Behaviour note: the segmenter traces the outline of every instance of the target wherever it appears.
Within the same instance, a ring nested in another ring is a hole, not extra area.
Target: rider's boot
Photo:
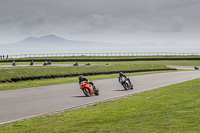
[[[131,82],[130,87],[131,85],[130,89],[133,89],[133,84]]]
[[[93,85],[93,90],[96,91],[96,87],[94,86]]]

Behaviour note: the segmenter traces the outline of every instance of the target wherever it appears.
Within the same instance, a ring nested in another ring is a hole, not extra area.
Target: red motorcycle
[[[95,87],[88,83],[89,82],[84,81],[82,83],[81,81],[81,86],[80,87],[86,96],[88,97],[94,94],[97,95],[99,95],[99,92],[98,88]]]

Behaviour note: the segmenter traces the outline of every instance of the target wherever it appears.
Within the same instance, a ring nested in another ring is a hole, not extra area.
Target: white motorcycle
[[[120,83],[121,83],[125,90],[133,89],[133,85],[129,83],[127,79],[125,77],[121,77],[120,79]]]

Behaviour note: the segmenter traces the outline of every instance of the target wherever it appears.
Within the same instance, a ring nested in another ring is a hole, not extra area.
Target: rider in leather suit
[[[131,86],[132,84],[130,80],[126,75],[121,72],[119,74],[119,81],[120,83],[120,78],[123,77],[125,77],[126,81],[127,79],[129,83]]]
[[[94,83],[90,81],[86,78],[84,78],[81,74],[79,77],[79,85],[81,85],[81,82],[84,81],[85,81],[93,86],[93,88],[95,88]]]

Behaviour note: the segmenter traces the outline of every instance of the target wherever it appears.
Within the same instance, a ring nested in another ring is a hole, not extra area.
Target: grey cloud
[[[13,22],[13,18],[9,17],[5,17],[7,18],[0,19],[0,24],[8,24],[12,22]]]
[[[89,16],[89,20],[92,25],[97,26],[101,26],[99,27],[103,26],[107,26],[105,27],[110,26],[111,26],[112,20],[113,22],[113,17],[110,15],[105,15],[93,14]]]
[[[39,13],[35,16],[32,16],[26,20],[25,19],[21,26],[24,28],[29,28],[33,26],[33,27],[36,26],[45,24],[45,22],[47,18],[47,14],[43,12],[37,12]]]
[[[47,14],[47,13],[42,11],[38,11],[35,15],[28,17],[21,17],[20,22],[18,27],[21,33],[24,34],[29,35],[38,33],[43,34],[41,33],[46,34],[52,34],[48,32],[52,32],[53,34],[53,30],[60,29],[61,27],[60,23],[58,22],[62,21],[59,17]]]
[[[179,32],[183,31],[185,23],[183,18],[181,17],[177,17],[173,19],[175,20],[171,23],[169,31],[174,32]]]
[[[181,32],[183,30],[184,24],[184,19],[180,17],[176,17],[172,19],[160,18],[153,18],[152,27],[152,31],[155,32]]]
[[[199,6],[200,5],[200,1],[198,0],[175,0],[177,1],[173,0],[166,0],[168,1],[163,1],[160,6],[159,9],[162,10],[168,10],[180,8],[187,7],[195,6]]]
[[[172,32],[181,32],[183,29],[182,25],[181,25],[178,23],[173,23],[170,27],[169,31]]]
[[[111,34],[109,38],[115,33],[125,37],[130,36],[130,40],[133,35],[145,32],[145,35],[158,34],[165,36],[174,32],[185,34],[190,34],[197,31],[198,23],[200,19],[199,13],[194,14],[198,9],[199,0],[144,0],[137,1],[129,0],[57,0],[13,0],[15,1],[7,0],[0,0],[0,34],[5,34],[10,37],[11,33],[14,36],[21,35],[25,36],[34,35],[38,36],[44,34],[60,34],[67,37],[68,35],[72,36],[79,36],[77,37],[88,35],[96,36],[97,41],[100,34],[102,36]]]
[[[147,26],[143,21],[136,19],[132,19],[127,22],[123,22],[120,26],[119,24],[118,27],[122,32],[131,32],[129,33],[139,31],[143,30],[147,28]]]
[[[97,32],[103,31],[106,30],[110,30],[108,29],[112,28],[113,25],[112,25],[114,21],[114,18],[110,15],[102,15],[96,14],[92,14],[87,18],[89,18],[87,23],[85,24],[91,27],[90,30],[90,31]]]
[[[82,19],[80,20],[78,22],[76,17],[74,20],[73,26],[70,26],[71,22],[67,22],[64,24],[66,24],[65,26],[69,33],[75,34],[94,33],[99,33],[113,29],[115,21],[115,18],[111,15],[92,14],[91,14],[86,17],[84,18],[86,19]]]
[[[21,24],[19,25],[19,29],[20,28],[22,32],[28,34],[26,33],[31,33],[33,32],[42,26],[45,25],[46,21],[47,22],[48,17],[46,13],[44,12],[38,12],[37,15],[28,17],[29,18],[23,18],[23,20]]]

